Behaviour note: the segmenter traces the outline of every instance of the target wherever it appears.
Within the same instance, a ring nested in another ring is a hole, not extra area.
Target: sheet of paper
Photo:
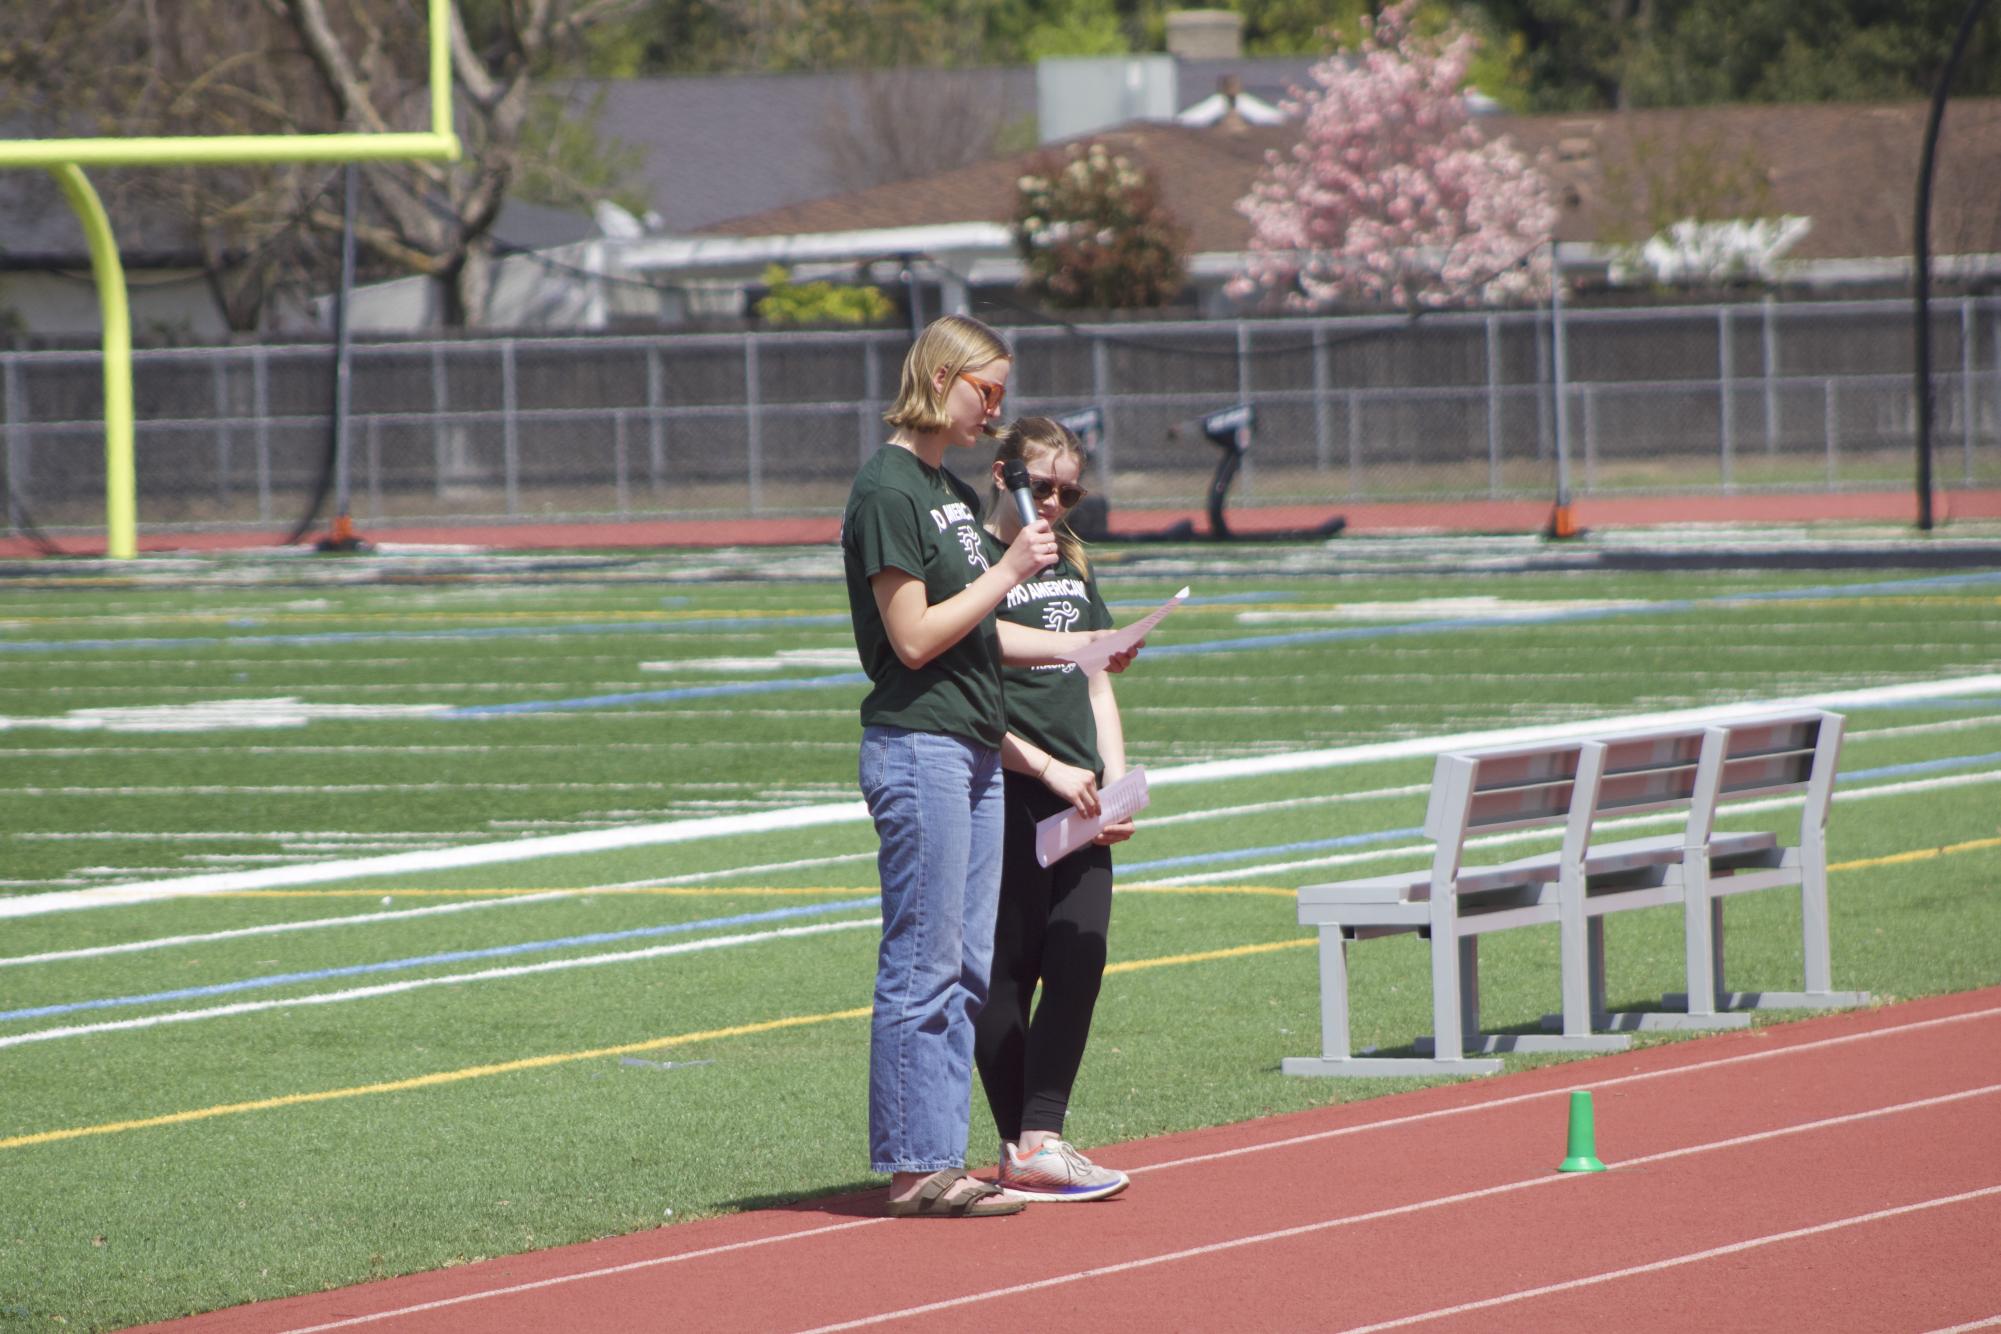
[[[1045,868],[1096,838],[1106,825],[1125,819],[1145,807],[1150,799],[1144,767],[1133,767],[1124,776],[1100,790],[1100,815],[1089,818],[1080,816],[1073,807],[1036,823],[1036,849],[1038,861]]]
[[[1191,589],[1184,587],[1167,602],[1144,617],[1128,626],[1094,641],[1072,654],[1057,655],[1063,660],[1075,663],[1088,673],[1101,672],[1111,657],[1136,645],[1170,612],[1180,605],[1189,595]]]

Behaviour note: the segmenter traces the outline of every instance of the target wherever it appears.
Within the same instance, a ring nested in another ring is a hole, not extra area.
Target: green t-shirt
[[[1103,775],[1086,674],[1074,664],[1003,669],[1008,727],[1014,734],[1032,742],[1064,762]],[[1059,559],[1055,566],[1013,588],[997,613],[1010,621],[1040,629],[1063,631],[1111,628],[1113,621],[1093,579],[1082,575],[1067,561]],[[997,560],[1006,547],[983,529],[989,560]]]
[[[922,668],[913,670],[903,664],[888,641],[869,579],[886,569],[898,569],[924,582],[928,604],[942,603],[976,580],[989,566],[977,518],[978,498],[969,486],[942,469],[931,469],[910,450],[886,444],[861,467],[847,503],[841,531],[844,570],[858,652],[872,686],[861,707],[861,723],[951,735],[997,750],[1007,730],[1001,690],[999,640],[992,615]]]

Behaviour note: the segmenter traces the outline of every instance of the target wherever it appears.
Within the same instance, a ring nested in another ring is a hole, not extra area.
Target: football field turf
[[[13,568],[0,596],[0,1319],[100,1328],[552,1245],[863,1185],[867,1012],[875,942],[873,838],[853,785],[860,683],[836,561],[823,549],[651,555],[235,557]],[[1297,885],[1416,866],[1431,755],[1471,737],[1748,701],[1822,701],[1849,720],[1830,832],[1835,985],[1893,999],[1996,982],[2001,858],[2001,571],[1623,571],[1550,561],[1536,542],[1439,539],[1301,547],[1125,547],[1100,551],[1100,580],[1121,621],[1193,588],[1118,685],[1131,757],[1155,782],[1137,837],[1121,847],[1110,967],[1068,1132],[1085,1147],[1409,1087],[1408,1081],[1286,1079],[1278,1061],[1318,1050],[1314,937],[1292,915]],[[1402,936],[1353,950],[1355,1040],[1396,1052],[1429,1027],[1425,945]],[[1555,1000],[1554,931],[1503,932],[1482,951],[1487,1023],[1526,1030]],[[1641,1007],[1681,984],[1679,910],[1655,908],[1610,924],[1611,1001]],[[1729,904],[1730,980],[1741,987],[1798,985],[1797,902],[1754,894]],[[975,1092],[973,1155],[992,1160],[992,1126]],[[1736,817],[1789,835],[1797,805]]]

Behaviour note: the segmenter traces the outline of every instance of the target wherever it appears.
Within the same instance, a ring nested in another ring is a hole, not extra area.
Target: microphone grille
[[[1024,460],[1017,458],[1003,461],[1002,478],[1004,487],[1011,491],[1028,489],[1031,484],[1030,475]]]

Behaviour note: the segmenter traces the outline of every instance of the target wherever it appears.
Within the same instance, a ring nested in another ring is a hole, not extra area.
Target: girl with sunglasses
[[[990,997],[975,1022],[977,1066],[1002,1143],[997,1183],[1011,1199],[1073,1202],[1105,1198],[1126,1188],[1126,1174],[1096,1165],[1061,1136],[1072,1086],[1078,1073],[1103,972],[1112,895],[1111,845],[1131,836],[1131,819],[1108,825],[1097,840],[1044,869],[1035,856],[1035,824],[1067,807],[1095,815],[1098,786],[1126,773],[1122,723],[1109,675],[1088,676],[1068,663],[1003,671],[1008,735],[1003,747],[1006,825]],[[1087,493],[1079,483],[1085,456],[1075,435],[1047,418],[1024,417],[1000,432],[984,528],[990,558],[1020,539],[1024,524],[1002,481],[1003,465],[1016,458],[1026,462],[1038,519],[1055,528],[1060,559],[1011,591],[1001,611],[1002,622],[1055,630],[1109,628],[1113,621],[1092,577],[1083,544],[1064,521]],[[1039,980],[1042,998],[1030,1012]]]
[[[978,524],[978,494],[942,467],[947,450],[971,448],[997,419],[1012,363],[1011,351],[993,330],[970,317],[946,316],[927,327],[905,358],[898,397],[885,416],[892,438],[863,465],[848,499],[840,539],[856,644],[871,686],[861,708],[860,784],[878,834],[883,917],[871,1030],[869,1137],[872,1170],[892,1175],[887,1211],[896,1216],[981,1216],[1017,1212],[1022,1205],[963,1171],[972,1070],[973,1018],[986,1000],[1001,863],[1002,799],[999,752],[1007,732],[1000,667],[1049,661],[1098,637],[1086,631],[1055,633],[996,621],[994,612],[1014,587],[1058,557],[1058,541],[1045,521],[1021,528],[1004,547],[991,546]]]

